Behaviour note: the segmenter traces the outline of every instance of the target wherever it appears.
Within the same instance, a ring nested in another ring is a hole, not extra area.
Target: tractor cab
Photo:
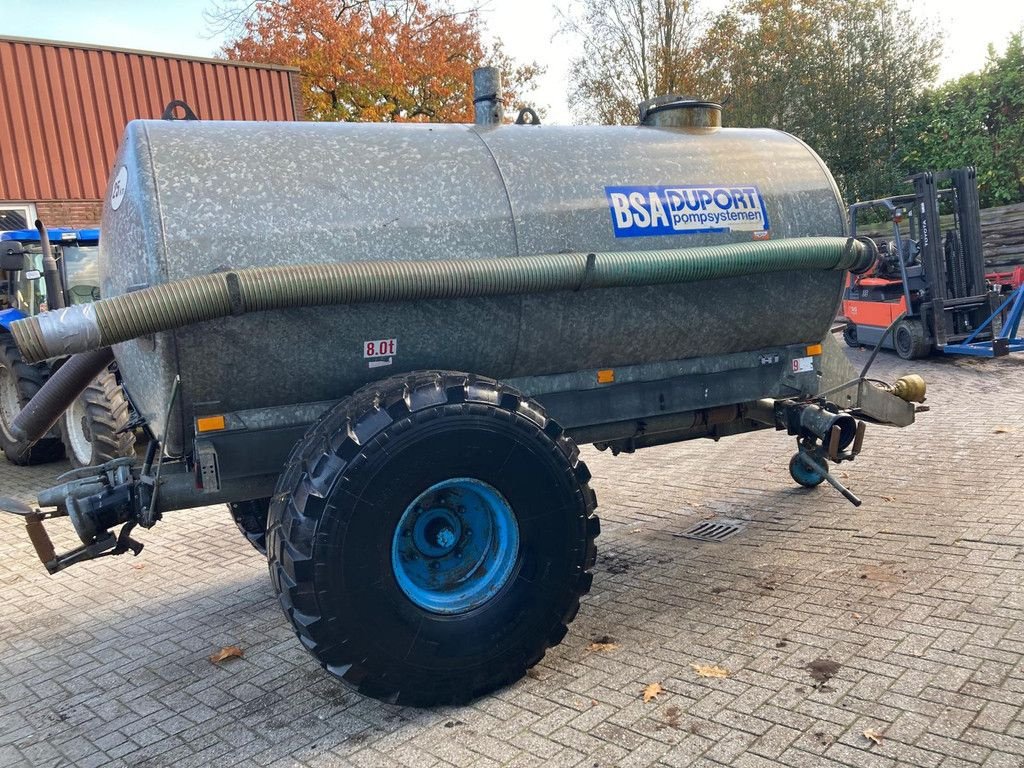
[[[63,415],[58,428],[33,445],[22,440],[10,430],[14,419],[64,359],[31,365],[22,359],[9,330],[14,321],[50,310],[91,302],[99,298],[98,229],[45,228],[39,222],[37,229],[0,232],[0,447],[9,461],[18,464],[39,464],[67,457],[75,467],[104,463],[110,459],[134,455],[130,408],[113,368],[101,373]]]
[[[0,286],[0,308],[4,313],[1,321],[4,328],[18,316],[30,316],[53,308],[92,301],[99,297],[98,251],[99,229],[84,229],[55,228],[46,230],[52,253],[56,261],[57,271],[55,280],[46,280],[43,242],[39,231],[35,229],[0,232],[0,253],[4,260],[0,268],[2,275]],[[55,302],[52,293],[61,292],[62,303]]]

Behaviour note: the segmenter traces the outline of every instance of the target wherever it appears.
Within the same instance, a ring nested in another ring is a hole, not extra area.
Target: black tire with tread
[[[932,345],[927,338],[923,324],[919,320],[912,318],[903,318],[893,331],[893,345],[898,355],[905,360],[924,358],[930,354]]]
[[[21,408],[25,407],[29,401],[39,390],[47,380],[50,370],[46,363],[32,364],[25,362],[12,336],[8,332],[0,333],[0,367],[6,368],[15,384]],[[42,464],[57,461],[64,458],[65,454],[63,443],[54,430],[28,449],[10,435],[7,425],[0,416],[0,444],[8,461],[19,466]]]
[[[842,333],[844,341],[847,345],[853,348],[859,348],[860,344],[858,340],[857,327],[855,323],[850,322],[844,327]]]
[[[79,426],[91,444],[91,451],[88,457],[76,455],[69,433],[68,419],[72,418],[73,411],[70,407],[62,416],[59,423],[61,436],[69,460],[74,467],[97,466],[113,459],[132,456],[135,451],[135,434],[126,429],[131,420],[129,403],[114,372],[109,369],[100,373],[78,397],[85,409],[86,423]]]
[[[229,510],[238,529],[254,548],[262,555],[267,555],[266,538],[268,511],[271,499],[265,498],[239,502],[232,502],[228,504]]]
[[[293,450],[271,503],[267,534],[268,565],[278,599],[303,645],[329,672],[363,694],[394,703],[421,706],[464,703],[519,679],[563,638],[591,584],[599,527],[589,473],[575,445],[535,402],[491,379],[462,373],[427,371],[393,377],[364,387],[332,408]],[[400,591],[390,565],[391,542],[398,519],[411,500],[440,478],[471,476],[493,485],[509,501],[521,531],[515,574],[490,600],[466,613],[442,616],[420,609]]]

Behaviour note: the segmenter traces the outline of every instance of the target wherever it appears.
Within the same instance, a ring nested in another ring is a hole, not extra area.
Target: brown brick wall
[[[300,74],[299,72],[289,72],[289,86],[295,120],[304,120],[308,117],[305,112],[305,106],[302,96]]]
[[[87,201],[49,201],[36,203],[37,214],[47,227],[95,228],[99,226],[102,204],[101,200],[89,200]]]

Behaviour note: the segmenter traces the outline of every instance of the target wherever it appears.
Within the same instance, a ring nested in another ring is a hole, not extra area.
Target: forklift
[[[58,426],[34,445],[24,445],[13,436],[9,428],[15,417],[62,362],[31,364],[24,361],[9,331],[10,324],[19,319],[45,311],[92,301],[99,297],[98,245],[99,231],[95,229],[46,228],[37,220],[35,229],[0,232],[0,445],[8,461],[21,465],[41,464],[68,458],[75,468],[103,463],[115,458],[134,455],[135,441],[129,404],[113,369],[102,372],[63,415]]]
[[[948,171],[919,173],[909,178],[914,193],[852,204],[849,209],[851,236],[857,236],[859,214],[879,210],[892,224],[892,240],[876,242],[880,255],[873,269],[862,275],[850,275],[843,299],[843,313],[847,322],[843,336],[847,344],[854,347],[880,344],[906,359],[922,358],[934,352],[994,357],[1024,350],[1024,340],[1016,338],[1024,306],[1024,287],[1018,286],[1005,296],[1002,285],[986,276],[982,244],[976,170],[972,167]],[[942,208],[952,212],[952,224],[943,229],[939,216]],[[906,235],[901,226],[906,221]]]

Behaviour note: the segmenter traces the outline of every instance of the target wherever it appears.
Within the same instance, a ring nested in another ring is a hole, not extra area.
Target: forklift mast
[[[929,285],[921,308],[926,315],[936,346],[941,349],[951,340],[958,341],[980,326],[991,310],[990,294],[986,282],[980,222],[980,210],[975,169],[970,167],[936,173],[926,172],[911,176],[915,194],[920,253]],[[940,223],[940,195],[952,203],[954,225],[943,238]],[[949,188],[940,190],[940,184],[949,181]]]

